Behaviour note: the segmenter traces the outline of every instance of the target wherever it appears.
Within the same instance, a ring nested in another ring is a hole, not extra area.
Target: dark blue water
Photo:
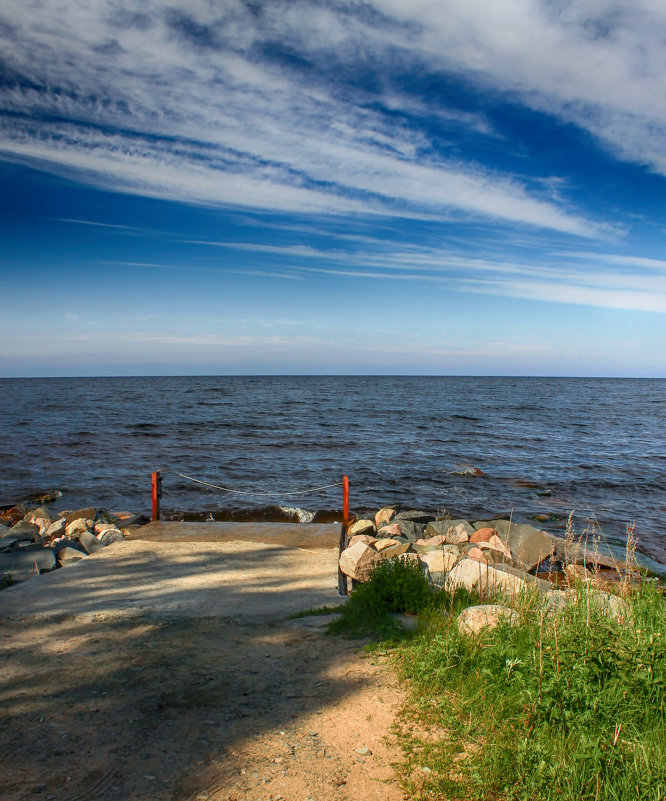
[[[343,473],[350,476],[352,509],[360,512],[393,502],[474,519],[511,515],[559,532],[573,509],[578,530],[595,519],[609,540],[621,540],[628,522],[634,521],[641,545],[656,561],[666,562],[666,380],[412,377],[168,377],[156,378],[0,379],[0,501],[39,489],[61,489],[60,509],[89,505],[149,512],[151,470],[165,469],[163,508],[170,513],[192,511],[239,516],[251,509],[269,516],[279,506],[329,512],[341,510],[340,487],[299,498],[287,492],[339,482]],[[284,494],[261,497],[225,494],[178,477],[177,472],[235,489]]]

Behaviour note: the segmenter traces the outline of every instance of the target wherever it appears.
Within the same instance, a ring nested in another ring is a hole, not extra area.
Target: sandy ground
[[[323,635],[324,618],[285,619],[290,612],[337,600],[334,550],[239,543],[164,543],[133,541],[118,544],[85,561],[0,593],[0,758],[3,799],[162,801],[242,801],[396,801],[403,799],[390,766],[400,756],[384,742],[403,697],[395,678],[381,657],[366,657],[360,644]]]

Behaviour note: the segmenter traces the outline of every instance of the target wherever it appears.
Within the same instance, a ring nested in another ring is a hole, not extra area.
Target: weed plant
[[[561,611],[547,610],[532,596],[512,600],[521,618],[517,627],[504,623],[478,636],[469,636],[458,631],[454,614],[433,616],[427,631],[395,651],[402,674],[412,682],[415,699],[405,711],[400,737],[407,758],[403,770],[404,783],[412,799],[485,799],[627,801],[635,799],[666,799],[666,615],[662,593],[652,582],[643,582],[637,589],[625,587],[626,599],[616,617],[591,582],[582,582],[569,589],[567,605]]]
[[[394,639],[402,633],[402,627],[391,616],[396,613],[418,614],[423,612],[433,604],[433,593],[427,578],[419,564],[398,558],[383,560],[373,571],[367,582],[358,584],[352,592],[348,602],[342,607],[340,618],[329,625],[329,632],[351,637],[368,637],[378,639]]]

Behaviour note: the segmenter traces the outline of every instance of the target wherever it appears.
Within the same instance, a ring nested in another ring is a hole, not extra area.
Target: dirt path
[[[38,798],[50,801],[269,801],[402,801],[403,794],[392,781],[391,763],[400,757],[383,743],[403,694],[381,658],[367,658],[360,645],[322,634],[323,618],[285,619],[295,602],[288,599],[309,597],[306,585],[285,590],[275,574],[268,579],[266,558],[291,559],[280,550],[263,553],[253,578],[245,548],[232,547],[237,560],[229,565],[244,575],[244,585],[221,582],[213,596],[185,582],[175,604],[176,576],[170,572],[164,588],[129,585],[134,597],[145,600],[127,616],[109,613],[102,588],[90,578],[102,569],[91,556],[77,600],[89,604],[82,616],[48,614],[36,588],[48,575],[33,581],[38,615],[26,620],[0,619],[0,758],[3,801]],[[30,603],[27,585],[2,592],[0,610]],[[135,579],[145,581],[137,557],[155,552],[137,544],[125,552]],[[231,606],[241,610],[241,601],[261,611],[260,617],[228,616]],[[171,552],[173,565],[194,558],[189,550]],[[157,605],[171,599],[166,615],[145,609],[157,598]],[[219,615],[204,616],[205,605],[216,599]],[[325,556],[319,551],[308,556],[317,565]],[[185,601],[193,595],[201,602],[197,609]],[[99,597],[100,615],[94,612],[93,598]],[[118,594],[112,605],[120,609],[123,593]],[[266,609],[274,602],[272,620]]]

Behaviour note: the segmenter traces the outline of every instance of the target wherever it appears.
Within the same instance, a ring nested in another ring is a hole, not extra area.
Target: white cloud
[[[465,127],[479,134],[493,133],[480,115],[451,109],[437,99],[430,109],[382,77],[386,65],[425,59],[435,70],[451,66],[478,74],[495,73],[503,88],[539,90],[514,77],[530,71],[507,72],[507,54],[540,18],[533,10],[513,34],[512,12],[521,11],[521,2],[503,3],[505,40],[492,41],[495,11],[479,13],[477,23],[462,4],[377,2],[358,6],[334,3],[325,8],[306,2],[270,2],[257,14],[243,3],[168,5],[149,0],[140,5],[107,1],[86,6],[66,0],[24,0],[4,15],[12,29],[5,38],[5,61],[22,79],[0,87],[0,106],[12,112],[0,129],[0,148],[7,158],[23,160],[122,191],[188,201],[294,212],[338,214],[360,213],[443,219],[453,213],[585,236],[599,236],[605,229],[544,191],[536,195],[522,180],[467,162],[437,155],[427,135],[400,114],[430,114],[446,124]],[[336,67],[344,74],[377,74],[372,90],[334,79]],[[477,44],[490,50],[487,57],[477,51]]]

